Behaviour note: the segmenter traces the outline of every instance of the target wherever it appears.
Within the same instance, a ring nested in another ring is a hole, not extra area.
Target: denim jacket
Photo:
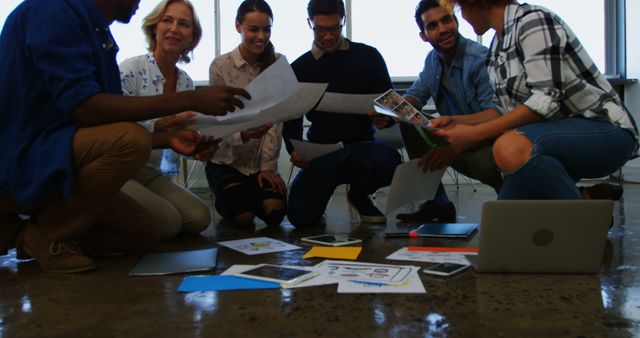
[[[477,42],[459,36],[459,40],[456,53],[452,62],[450,77],[460,109],[462,114],[470,114],[491,108],[495,108],[494,98],[495,94],[488,77],[486,62],[488,49]],[[433,49],[426,57],[424,67],[419,76],[404,95],[414,97],[421,106],[425,105],[429,98],[433,96],[438,112],[442,115],[455,115],[446,103],[444,96],[439,94],[442,71],[442,65],[437,50]]]

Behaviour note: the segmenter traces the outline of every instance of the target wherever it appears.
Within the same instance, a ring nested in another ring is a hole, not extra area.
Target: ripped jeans
[[[502,200],[525,199],[580,199],[580,193],[575,183],[584,178],[597,178],[606,176],[619,169],[637,150],[638,144],[632,132],[607,122],[584,118],[569,118],[560,120],[536,122],[518,127],[516,131],[524,135],[532,142],[533,146],[530,160],[522,167],[512,173],[505,173],[504,182],[497,198]]]

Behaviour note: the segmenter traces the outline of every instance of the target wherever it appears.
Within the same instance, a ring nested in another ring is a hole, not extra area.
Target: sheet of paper
[[[321,274],[310,279],[297,284],[290,286],[285,287],[287,288],[299,288],[317,286],[327,285],[332,284],[337,284],[338,280],[328,277],[322,274],[322,271],[314,267],[302,266],[286,266],[293,268],[306,270],[311,271],[316,271]],[[258,265],[233,265],[226,270],[220,275],[232,275],[253,269]]]
[[[301,157],[307,161],[310,161],[314,159],[330,153],[343,148],[342,142],[334,144],[319,144],[303,141],[291,139],[291,141],[295,149]]]
[[[326,277],[342,280],[356,280],[360,282],[367,283],[401,284],[410,276],[413,266],[389,265],[383,264],[343,261],[338,261],[326,260],[314,266],[319,269]]]
[[[233,276],[190,276],[184,278],[178,289],[179,292],[190,292],[213,291],[238,290],[263,289],[276,289],[280,288],[279,283],[264,281],[254,280],[246,278],[242,278]]]
[[[271,107],[293,95],[299,88],[299,84],[293,71],[285,56],[283,54],[271,65],[263,71],[244,88],[251,96],[251,100],[241,99],[245,105],[243,109],[239,111],[221,116],[211,117],[220,122],[237,119],[245,119],[257,114],[261,111]]]
[[[267,237],[255,237],[257,238],[252,238],[237,240],[219,242],[218,244],[243,253],[249,255],[254,255],[278,252],[292,250],[302,249],[301,247]]]
[[[206,115],[197,114],[196,119],[196,123],[190,128],[198,131],[204,135],[220,138],[230,135],[237,132],[256,127],[269,123],[276,123],[293,119],[300,117],[312,109],[314,105],[318,102],[327,86],[325,83],[300,83],[300,87],[297,92],[288,98],[274,106],[264,110],[247,121],[221,124],[216,120],[208,119]]]
[[[362,250],[362,247],[325,247],[315,246],[303,256],[303,259],[318,257],[324,258],[339,259],[345,259],[354,260],[358,257]]]
[[[456,252],[446,252],[442,251],[438,252],[426,251],[409,251],[406,247],[397,251],[386,257],[386,259],[393,260],[439,263],[445,263],[470,264],[464,253]]]
[[[390,188],[387,200],[386,214],[389,214],[399,208],[409,203],[424,200],[432,200],[436,193],[439,184],[446,169],[429,172],[423,172],[417,163],[420,159],[415,159],[402,164],[396,167]]]
[[[429,125],[431,124],[428,118],[415,108],[398,93],[395,90],[391,89],[386,92],[375,99],[374,110],[380,114],[388,115],[402,120],[406,122],[432,130],[435,130]]]
[[[418,274],[419,268],[414,267],[409,277],[401,284],[368,283],[353,281],[340,281],[338,287],[338,293],[399,293],[422,294],[426,293],[424,286]]]
[[[346,94],[342,93],[326,92],[316,108],[319,111],[339,113],[361,114],[366,115],[373,110],[373,101],[382,94]]]

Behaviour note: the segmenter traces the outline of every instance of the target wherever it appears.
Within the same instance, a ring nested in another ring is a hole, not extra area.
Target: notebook
[[[614,202],[609,200],[503,200],[486,202],[483,206],[479,235],[478,255],[472,258],[475,270],[481,272],[553,273],[597,273],[600,268],[608,231],[611,224]]]
[[[426,223],[411,231],[407,232],[386,232],[384,237],[456,237],[465,238],[469,236],[472,232],[478,228],[478,224],[474,223]]]
[[[215,268],[217,257],[217,248],[209,248],[209,249],[186,251],[146,254],[129,273],[129,276],[165,275],[170,274],[209,270]]]

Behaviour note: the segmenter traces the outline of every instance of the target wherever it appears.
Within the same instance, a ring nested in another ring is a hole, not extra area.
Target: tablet
[[[360,243],[363,241],[355,238],[350,238],[346,235],[323,234],[325,235],[320,235],[301,238],[301,240],[306,242],[324,245],[331,246],[341,246]]]
[[[239,277],[249,278],[268,281],[277,282],[284,286],[288,286],[297,284],[314,277],[318,275],[317,272],[269,264],[261,264],[254,268],[243,272],[234,274]]]

